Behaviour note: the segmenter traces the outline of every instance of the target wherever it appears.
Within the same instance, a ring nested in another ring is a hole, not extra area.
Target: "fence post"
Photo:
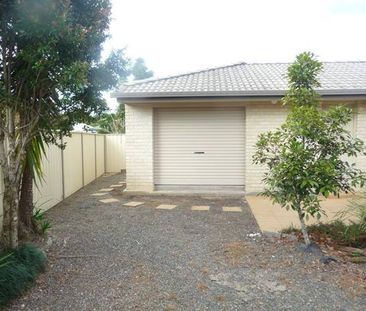
[[[64,144],[63,137],[61,137],[61,147],[62,145],[61,152],[61,169],[62,187],[62,200],[66,199],[65,198],[65,177],[64,160]]]
[[[84,146],[83,137],[83,133],[81,133],[81,149],[82,161],[81,165],[82,171],[82,185],[84,188],[85,183],[84,170]]]

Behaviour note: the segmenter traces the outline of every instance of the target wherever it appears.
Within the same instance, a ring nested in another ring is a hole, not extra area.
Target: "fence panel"
[[[96,172],[95,151],[95,135],[91,134],[82,134],[83,156],[83,160],[84,166],[83,164],[84,174],[84,186],[88,184],[93,181],[96,177]]]
[[[67,137],[63,140],[66,144],[66,148],[63,152],[64,166],[64,181],[65,197],[69,196],[78,190],[83,186],[82,149],[81,134],[77,133],[73,133],[71,137]]]
[[[34,202],[36,207],[47,210],[106,172],[119,172],[125,168],[125,159],[124,136],[120,134],[110,135],[99,135],[82,133],[73,133],[71,137],[65,137],[63,141],[66,145],[66,149],[62,150],[56,146],[52,145],[46,148],[46,156],[42,161],[44,180],[37,182],[38,188],[34,186]],[[3,196],[4,193],[3,180],[0,169],[0,227],[2,223],[3,209]]]
[[[125,154],[125,135],[117,134],[110,134],[106,136],[106,172],[119,172],[126,169]]]
[[[96,163],[97,177],[100,177],[105,171],[105,140],[104,135],[96,135]]]
[[[47,210],[61,201],[62,201],[63,197],[62,174],[59,173],[62,171],[62,160],[61,149],[54,145],[50,145],[46,150],[46,155],[42,161],[43,179],[37,181],[37,185],[33,185],[34,204],[36,208],[40,208],[43,210]]]

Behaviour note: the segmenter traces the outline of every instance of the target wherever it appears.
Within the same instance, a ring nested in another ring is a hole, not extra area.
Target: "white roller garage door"
[[[182,185],[189,186],[244,186],[245,166],[245,113],[244,108],[159,108],[154,110],[154,181],[156,186]]]

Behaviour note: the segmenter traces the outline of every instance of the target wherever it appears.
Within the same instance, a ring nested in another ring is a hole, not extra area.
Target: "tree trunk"
[[[309,246],[311,243],[307,229],[305,222],[304,217],[301,212],[301,210],[299,207],[297,210],[301,226],[301,228],[304,239],[306,246]]]
[[[20,238],[28,238],[28,236],[37,232],[37,226],[34,220],[33,215],[33,179],[30,168],[28,162],[26,162],[23,173],[20,197],[19,208],[19,234]]]
[[[19,192],[12,182],[11,183],[7,177],[4,181],[4,186],[3,209],[3,222],[2,235],[3,245],[5,249],[15,249],[18,245],[18,219],[19,197]]]

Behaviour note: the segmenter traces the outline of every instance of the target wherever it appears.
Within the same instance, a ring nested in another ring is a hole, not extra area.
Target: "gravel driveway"
[[[258,236],[259,229],[245,201],[240,198],[223,198],[191,196],[141,196],[133,197],[122,195],[122,188],[116,188],[104,197],[92,196],[96,192],[122,180],[123,176],[119,174],[100,178],[49,211],[47,215],[53,226],[49,234],[53,244],[48,244],[49,268],[39,278],[36,285],[11,306],[10,310],[253,310],[365,310],[366,294],[364,270],[338,262],[327,265],[320,263],[318,255],[304,254],[296,241]],[[222,206],[240,206],[243,212],[222,212]],[[210,211],[191,211],[191,205],[209,205]],[[159,210],[154,208],[160,204],[173,204],[178,206],[171,210]],[[145,202],[137,207],[126,207],[121,204],[132,201]],[[102,203],[98,200],[115,197],[120,202]]]

